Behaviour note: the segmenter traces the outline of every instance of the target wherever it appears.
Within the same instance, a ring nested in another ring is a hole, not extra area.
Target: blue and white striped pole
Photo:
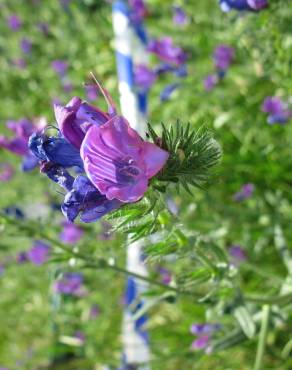
[[[115,45],[119,84],[120,100],[122,115],[127,119],[130,124],[142,137],[145,135],[147,114],[147,92],[138,92],[135,87],[134,78],[134,65],[139,64],[147,64],[147,53],[146,48],[147,40],[145,31],[141,22],[139,24],[131,22],[131,10],[127,1],[119,0],[114,2],[113,7],[113,25],[115,36]],[[150,357],[148,334],[144,327],[148,317],[144,315],[137,320],[133,320],[133,315],[143,306],[144,302],[140,295],[147,289],[147,284],[139,280],[129,277],[127,283],[125,309],[123,324],[123,335],[124,357],[125,364],[130,365],[140,365],[139,370],[150,370],[148,364]],[[127,251],[127,270],[147,276],[147,270],[143,262],[143,249],[140,241],[129,244]]]

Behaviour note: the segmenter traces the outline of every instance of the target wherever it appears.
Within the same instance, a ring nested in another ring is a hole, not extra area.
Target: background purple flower
[[[159,275],[160,273],[161,282],[166,285],[170,284],[170,283],[172,279],[172,275],[170,271],[171,270],[169,270],[165,268],[161,267],[158,269]]]
[[[81,346],[82,345],[83,345],[86,339],[86,337],[84,333],[79,330],[75,332],[74,337],[79,340]]]
[[[270,96],[266,97],[262,105],[262,111],[266,113],[268,113],[272,115],[278,115],[283,113],[284,109],[284,104],[282,100],[279,97],[275,96]]]
[[[23,53],[26,54],[30,54],[32,49],[32,44],[31,40],[30,40],[27,38],[22,38],[20,42],[20,46]]]
[[[66,273],[61,279],[55,282],[54,287],[55,292],[60,294],[77,296],[81,296],[83,293],[82,289],[83,281],[83,275],[79,273]]]
[[[87,85],[86,84],[85,89],[87,100],[91,101],[95,101],[98,97],[99,95],[98,90],[96,86],[97,85]]]
[[[37,24],[37,28],[42,32],[44,36],[48,36],[49,32],[49,26],[48,24],[44,22],[41,22]]]
[[[4,274],[5,270],[5,266],[1,263],[0,264],[0,277]]]
[[[188,23],[188,18],[185,12],[182,7],[178,6],[174,6],[172,7],[173,11],[173,23],[180,26],[184,25]]]
[[[13,178],[15,172],[14,171],[13,167],[8,163],[0,163],[0,182],[4,182],[9,181]]]
[[[32,248],[27,252],[27,256],[30,262],[36,265],[41,265],[46,262],[49,258],[50,246],[41,241],[36,241]]]
[[[18,31],[22,26],[22,20],[15,14],[13,14],[9,16],[7,20],[7,23],[11,30],[16,31]]]
[[[192,334],[199,336],[203,334],[209,334],[220,329],[222,325],[218,324],[211,324],[205,323],[203,324],[192,324],[190,330]]]
[[[271,124],[279,123],[280,124],[285,124],[289,119],[292,115],[292,112],[288,110],[287,106],[286,105],[279,97],[273,96],[268,96],[270,97],[266,97],[262,105],[262,111],[266,113],[268,113],[268,123]]]
[[[169,100],[172,94],[179,88],[181,84],[179,83],[174,83],[167,85],[162,91],[160,94],[160,99],[162,102],[165,101]]]
[[[161,60],[178,65],[185,63],[187,57],[184,51],[179,47],[174,45],[172,38],[168,37],[164,37],[164,38],[152,40],[149,42],[148,49],[149,52],[153,53],[158,56]]]
[[[244,184],[239,191],[240,192],[235,193],[235,194],[233,197],[234,200],[238,202],[241,201],[245,200],[251,197],[254,191],[254,184],[250,183],[246,183],[248,184]]]
[[[82,237],[84,233],[84,230],[79,226],[75,224],[68,221],[65,221],[62,223],[63,229],[60,235],[60,239],[65,243],[70,244],[74,244],[78,242]]]
[[[131,20],[134,22],[141,22],[141,21],[148,13],[147,7],[146,6],[144,0],[129,0],[129,5],[131,9]]]
[[[240,245],[231,245],[229,249],[229,255],[231,256],[233,264],[237,264],[246,260],[247,258],[247,257],[244,251]]]
[[[142,88],[147,89],[151,88],[154,83],[155,82],[157,77],[155,72],[146,66],[144,65],[136,65],[134,69],[134,74],[135,84]]]
[[[12,60],[12,64],[20,69],[25,69],[27,65],[25,60],[22,58],[17,58]]]
[[[54,60],[51,64],[52,69],[61,77],[62,77],[66,74],[68,67],[68,63],[66,61],[58,59],[59,60]]]
[[[218,84],[219,80],[217,74],[210,74],[212,75],[208,75],[204,80],[204,88],[206,91],[210,91]]]
[[[21,264],[28,261],[28,257],[26,252],[19,252],[16,257],[16,259],[17,263]]]
[[[101,311],[99,305],[97,304],[93,304],[90,309],[89,316],[90,319],[95,319],[99,316]]]
[[[251,8],[255,10],[260,10],[266,8],[268,5],[268,1],[266,0],[247,0],[247,3],[250,7]]]
[[[73,88],[73,86],[72,82],[68,81],[64,82],[63,81],[62,85],[64,92],[68,94],[72,92]]]
[[[194,350],[198,350],[205,349],[208,345],[210,341],[210,336],[208,335],[203,335],[199,337],[192,342],[191,347]]]
[[[216,47],[213,56],[215,67],[220,70],[226,71],[229,67],[234,57],[234,49],[226,45],[223,44]]]

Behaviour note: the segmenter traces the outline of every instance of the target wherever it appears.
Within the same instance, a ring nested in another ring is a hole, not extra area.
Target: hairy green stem
[[[4,214],[1,214],[2,219],[7,223],[15,226],[16,222],[20,230],[24,231],[27,235],[37,237],[47,241],[75,258],[77,258],[85,262],[85,267],[92,268],[107,268],[122,274],[135,277],[152,285],[158,286],[166,290],[176,292],[176,293],[193,297],[197,301],[195,302],[203,304],[207,302],[202,300],[202,296],[200,296],[194,292],[183,288],[166,285],[150,278],[149,277],[132,272],[109,262],[105,259],[101,257],[97,258],[96,262],[92,262],[92,256],[88,256],[73,249],[63,244],[58,240],[51,237],[39,229],[39,224],[35,228],[30,224],[29,226],[28,224],[10,217]],[[285,305],[292,302],[292,293],[288,293],[290,294],[268,297],[244,296],[245,301],[261,304],[272,304]]]
[[[259,335],[259,339],[258,344],[256,356],[255,363],[253,370],[263,370],[263,361],[266,344],[267,335],[268,331],[269,318],[270,314],[270,306],[268,305],[264,305],[262,311],[262,316],[261,327]]]

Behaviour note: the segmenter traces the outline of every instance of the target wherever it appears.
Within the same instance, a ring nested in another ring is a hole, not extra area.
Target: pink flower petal
[[[169,156],[169,153],[164,150],[160,148],[156,145],[149,142],[144,142],[143,145],[143,154],[146,165],[146,174],[147,178],[150,178],[157,174],[162,168],[165,164]]]

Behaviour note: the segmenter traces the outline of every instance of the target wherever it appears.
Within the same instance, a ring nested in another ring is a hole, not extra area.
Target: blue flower
[[[266,0],[219,0],[219,1],[221,8],[224,12],[228,12],[233,9],[241,11],[247,10],[248,11],[258,11],[267,7],[268,5],[268,1]]]
[[[170,99],[170,98],[172,94],[180,85],[180,83],[172,83],[174,84],[167,85],[162,91],[160,95],[160,99],[162,102],[167,100]]]
[[[80,156],[79,150],[77,149],[64,138],[62,137],[49,137],[44,134],[35,133],[30,136],[29,141],[29,148],[34,155],[41,161],[49,161],[64,167],[66,168],[75,166],[83,168],[83,162]]]
[[[90,222],[94,222],[113,210],[119,208],[122,203],[115,199],[109,200],[96,189],[91,183],[87,177],[83,176],[78,176],[74,181],[71,191],[68,192],[65,197],[64,202],[61,208],[63,213],[69,221],[73,222],[80,213],[80,220],[86,223]]]

